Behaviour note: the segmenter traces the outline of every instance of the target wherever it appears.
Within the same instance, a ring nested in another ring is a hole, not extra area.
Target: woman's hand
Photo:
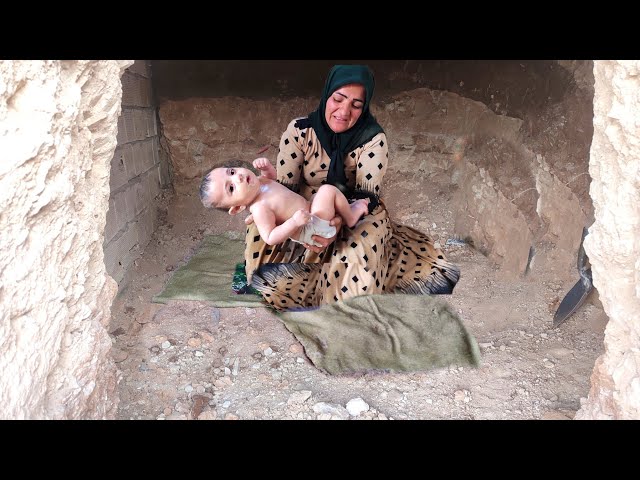
[[[337,234],[330,238],[321,237],[323,236],[313,235],[312,238],[315,242],[321,244],[321,246],[317,246],[310,244],[304,243],[305,248],[314,252],[319,253],[326,249],[330,244],[334,242],[337,236]],[[340,231],[343,221],[339,215],[337,215],[330,221],[330,225],[336,227],[336,232]]]
[[[247,225],[249,225],[253,223],[253,214],[250,214],[245,218],[244,223]]]

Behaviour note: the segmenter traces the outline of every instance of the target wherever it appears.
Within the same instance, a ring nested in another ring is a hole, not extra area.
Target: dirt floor
[[[263,308],[215,308],[205,302],[185,301],[163,305],[151,303],[151,297],[161,292],[173,271],[188,261],[205,235],[245,231],[241,219],[216,210],[204,210],[199,201],[195,184],[181,193],[166,193],[161,202],[161,224],[143,253],[131,269],[129,284],[114,300],[110,330],[114,343],[114,357],[120,370],[118,419],[566,419],[572,419],[589,390],[589,379],[596,358],[604,352],[603,339],[607,318],[594,290],[589,300],[557,330],[552,327],[552,317],[561,298],[578,279],[578,274],[562,282],[532,276],[505,282],[487,258],[467,245],[447,245],[447,240],[454,237],[450,194],[429,183],[416,200],[394,191],[384,197],[393,218],[431,234],[441,244],[448,257],[461,267],[461,278],[453,294],[447,297],[479,344],[483,360],[479,368],[448,368],[417,373],[367,374],[356,376],[329,376],[316,369],[305,356],[301,345],[270,310]],[[384,182],[394,182],[391,173]]]

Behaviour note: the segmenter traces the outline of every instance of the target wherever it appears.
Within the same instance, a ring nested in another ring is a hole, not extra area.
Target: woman
[[[312,237],[321,247],[288,241],[272,247],[262,241],[254,224],[248,219],[245,256],[247,277],[253,287],[259,291],[270,305],[279,310],[318,306],[359,295],[387,293],[450,294],[459,278],[459,269],[446,260],[441,250],[436,249],[428,236],[412,228],[399,225],[390,220],[388,212],[381,198],[381,186],[388,162],[388,144],[384,131],[369,111],[375,85],[372,71],[364,65],[337,65],[332,68],[327,78],[319,107],[307,117],[292,120],[281,137],[276,165],[278,181],[309,199],[323,183],[335,184],[349,199],[370,198],[369,213],[352,228],[343,225],[339,216],[331,222],[339,232],[334,238]]]

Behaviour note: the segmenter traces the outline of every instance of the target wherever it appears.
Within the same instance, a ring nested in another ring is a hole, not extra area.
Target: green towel
[[[232,231],[229,235],[214,235],[206,236],[196,252],[185,265],[176,270],[163,291],[151,300],[156,303],[166,303],[170,300],[195,300],[208,301],[218,307],[269,307],[262,300],[262,296],[251,293],[256,291],[247,286],[243,266],[244,240],[235,238]],[[236,291],[245,291],[245,294],[237,294]]]
[[[480,355],[476,341],[466,330],[461,320],[444,301],[428,295],[386,294],[359,296],[315,309],[282,312],[277,313],[287,327],[304,346],[306,354],[316,367],[330,374],[345,374],[372,371],[421,371],[453,365],[479,367]]]

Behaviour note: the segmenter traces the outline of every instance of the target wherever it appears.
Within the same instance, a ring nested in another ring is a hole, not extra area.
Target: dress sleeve
[[[381,132],[371,139],[368,143],[364,145],[356,163],[356,191],[362,191],[379,196],[381,195],[382,182],[387,169],[388,161],[388,147],[385,133]]]
[[[304,157],[304,153],[300,142],[301,136],[301,132],[297,127],[298,119],[295,119],[290,122],[282,136],[280,142],[276,162],[277,181],[295,192],[300,192],[300,181]]]

